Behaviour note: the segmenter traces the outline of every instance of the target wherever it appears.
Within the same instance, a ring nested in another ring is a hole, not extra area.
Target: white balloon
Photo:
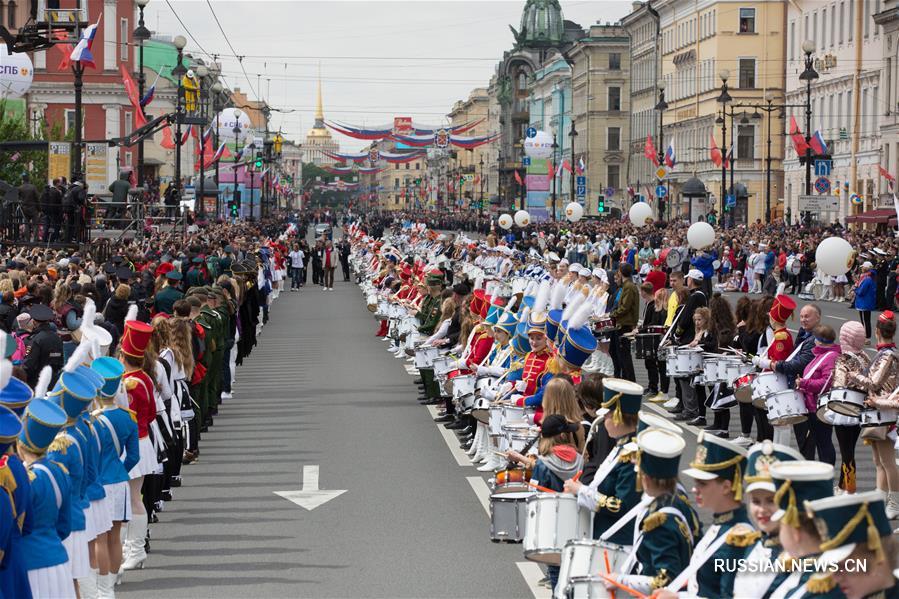
[[[513,219],[511,215],[504,213],[498,218],[497,222],[501,228],[507,230],[511,228],[513,224]]]
[[[236,125],[240,132],[241,142],[248,142],[254,139],[255,132],[253,131],[252,124],[246,112],[233,108],[226,108],[217,115],[220,137],[224,140],[232,139],[235,137],[234,130]]]
[[[695,249],[700,250],[713,244],[715,236],[714,229],[709,223],[700,221],[692,224],[689,228],[687,234],[687,238],[690,246]]]
[[[634,226],[641,227],[645,225],[652,217],[652,210],[648,203],[640,201],[632,205],[629,210],[629,219]]]
[[[520,210],[515,213],[514,218],[514,223],[520,227],[527,227],[530,223],[530,217],[529,213],[525,210]]]
[[[840,237],[830,237],[823,240],[817,247],[815,254],[815,259],[818,266],[825,274],[832,276],[842,275],[849,271],[851,266],[852,248],[849,242]]]
[[[584,212],[584,208],[580,203],[576,202],[571,202],[566,206],[565,210],[566,218],[571,222],[578,222],[583,216]]]
[[[553,155],[553,136],[549,133],[539,130],[533,138],[525,138],[523,142],[525,154],[530,158],[545,159]]]
[[[27,53],[19,52],[8,54],[6,44],[0,44],[0,99],[11,99],[20,98],[25,95],[31,87],[33,79],[33,64]]]

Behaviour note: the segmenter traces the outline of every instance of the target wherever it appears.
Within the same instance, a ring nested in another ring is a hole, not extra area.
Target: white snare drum
[[[439,356],[433,359],[433,368],[436,376],[443,377],[450,372],[455,369],[454,362],[455,364],[455,359],[449,356]]]
[[[439,349],[431,346],[423,346],[415,350],[415,367],[421,369],[431,368],[434,364],[434,360],[439,354]]]
[[[388,308],[387,313],[388,318],[395,319],[400,319],[405,316],[406,312],[404,308],[397,304],[390,304]]]
[[[502,433],[496,434],[491,433],[490,435],[491,447],[495,448],[499,452],[505,452],[509,450],[509,443],[506,435]]]
[[[472,374],[468,374],[466,375],[459,375],[452,379],[453,391],[453,398],[458,399],[468,396],[473,396],[475,389],[476,379],[476,375]]]
[[[735,396],[738,402],[743,403],[752,403],[752,383],[757,375],[754,373],[747,373],[732,381]]]
[[[532,492],[517,492],[513,493],[503,493],[490,495],[490,539],[495,542],[504,542],[519,543],[524,539],[527,520],[527,499],[535,494]]]
[[[798,391],[790,389],[785,389],[768,395],[766,399],[766,405],[768,412],[768,419],[772,425],[779,426],[792,425],[806,420],[808,411],[805,405],[804,395]]]
[[[498,405],[493,405],[489,407],[489,431],[491,435],[497,435],[502,434],[503,412],[503,407]]]
[[[859,414],[861,427],[866,427],[887,426],[896,424],[899,413],[897,410],[889,409],[865,409]]]
[[[832,426],[856,426],[860,424],[860,418],[848,416],[834,412],[827,407],[828,401],[828,394],[818,397],[816,414],[819,420]]]
[[[531,496],[527,501],[527,522],[523,548],[525,557],[530,560],[560,566],[562,550],[567,542],[574,539],[589,539],[592,535],[593,512],[579,508],[577,504],[577,497],[569,494],[548,493]]]
[[[490,402],[485,398],[477,396],[472,407],[471,412],[472,417],[479,422],[485,424],[489,424],[490,414]]]
[[[792,256],[787,259],[786,266],[786,271],[792,275],[799,275],[801,270],[801,256]]]
[[[367,295],[367,309],[371,312],[376,312],[378,305],[378,294],[372,293]]]
[[[724,382],[720,379],[719,374],[720,363],[724,358],[724,356],[719,354],[704,354],[702,360],[702,372],[701,376],[704,384],[712,385],[719,382]]]
[[[472,410],[475,404],[476,399],[474,394],[470,393],[455,399],[459,410],[463,413],[467,413]]]
[[[380,319],[384,319],[388,318],[389,302],[386,300],[379,300],[377,306],[375,313],[375,317]]]
[[[669,375],[676,377],[683,377],[695,374],[703,369],[703,353],[701,348],[677,348],[673,352],[668,354],[668,360],[667,371]]]
[[[734,381],[746,374],[753,372],[754,368],[752,364],[744,362],[741,358],[737,357],[725,356],[719,363],[718,379],[722,382],[728,385],[733,386]]]
[[[567,590],[572,579],[592,576],[598,573],[608,574],[615,573],[628,557],[624,547],[595,540],[579,539],[569,541],[563,549],[557,587],[553,591],[554,599],[567,599]],[[610,571],[606,571],[606,557],[607,555]]]
[[[485,377],[477,380],[476,384],[476,388],[479,392],[485,389],[493,388],[495,384],[497,379],[490,377]]]
[[[770,370],[757,374],[752,383],[752,403],[758,407],[764,409],[766,408],[766,398],[771,394],[789,389],[789,385],[785,376]]]
[[[864,404],[866,397],[866,393],[852,389],[846,388],[832,389],[822,397],[827,398],[827,408],[835,413],[857,418],[861,412],[865,409]]]
[[[505,423],[522,422],[526,420],[526,408],[512,405],[504,405],[502,408],[504,421]]]
[[[597,576],[583,576],[570,579],[564,596],[568,599],[606,599],[612,596],[605,587],[604,579]]]

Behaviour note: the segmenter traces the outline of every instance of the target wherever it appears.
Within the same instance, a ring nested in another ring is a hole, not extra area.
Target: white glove
[[[498,393],[494,390],[489,388],[485,388],[480,391],[481,397],[489,401],[493,401],[496,397]]]
[[[458,359],[454,361],[454,365],[456,369],[462,370],[467,368],[467,366],[465,362],[459,359]]]
[[[506,369],[500,366],[492,366],[487,368],[488,376],[496,377],[500,377],[504,374]]]
[[[753,356],[752,363],[760,368],[765,369],[770,369],[771,361],[766,358],[759,356]]]
[[[515,383],[515,390],[523,393],[526,390],[527,386],[527,381],[523,380],[520,380]]]
[[[511,382],[505,382],[507,383],[503,383],[499,390],[499,394],[505,395],[509,393],[513,388],[515,383]]]
[[[490,375],[490,370],[488,366],[479,365],[476,370],[476,373],[478,377],[486,377]]]

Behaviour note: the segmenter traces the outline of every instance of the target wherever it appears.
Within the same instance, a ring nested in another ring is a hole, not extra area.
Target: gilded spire
[[[317,95],[317,100],[315,118],[315,128],[322,128],[324,125],[323,105],[322,96],[321,73],[320,63],[319,66]]]

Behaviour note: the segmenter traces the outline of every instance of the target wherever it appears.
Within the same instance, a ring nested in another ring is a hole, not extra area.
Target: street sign
[[[473,182],[475,177],[475,175],[473,174],[464,174],[463,177],[466,182]]]
[[[665,198],[667,194],[667,190],[666,186],[662,185],[658,185],[655,189],[655,194],[657,198]]]
[[[586,184],[586,176],[577,176],[576,179],[576,185],[579,186],[585,186]]]
[[[727,194],[725,198],[725,206],[729,208],[732,208],[736,206],[736,197],[732,194]]]
[[[586,186],[584,185],[577,185],[576,188],[576,195],[581,196],[585,196],[586,192]]]
[[[800,195],[798,209],[801,211],[823,212],[830,211],[834,212],[839,210],[839,200],[837,196],[833,195]]]
[[[319,490],[319,475],[320,467],[317,465],[304,465],[301,481],[302,490],[288,491],[275,491],[274,494],[278,495],[310,511],[337,497],[346,492],[346,490]]]
[[[526,167],[531,165],[531,158],[528,156],[526,156],[522,158],[522,165]]]
[[[825,194],[829,192],[831,188],[831,184],[829,179],[823,176],[821,176],[816,179],[814,186],[817,192],[821,194]]]
[[[832,160],[814,160],[814,172],[817,177],[829,177],[831,173],[832,165]]]
[[[670,171],[668,167],[664,165],[660,165],[655,171],[655,175],[660,181],[665,179],[668,175]]]
[[[532,138],[536,137],[537,133],[537,129],[534,127],[531,127],[527,128],[526,133],[527,138]]]
[[[609,198],[613,196],[615,192],[614,188],[610,187],[607,187],[604,192],[605,196]]]

